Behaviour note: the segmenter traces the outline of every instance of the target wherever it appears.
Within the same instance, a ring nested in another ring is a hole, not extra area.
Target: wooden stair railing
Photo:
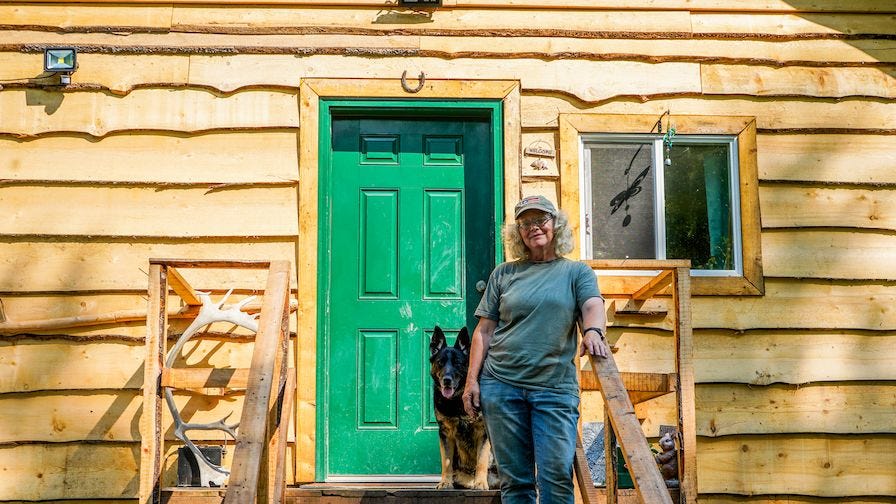
[[[674,309],[673,332],[675,339],[674,373],[620,373],[612,354],[606,359],[590,357],[591,371],[582,371],[580,375],[581,390],[599,390],[604,400],[606,465],[606,497],[599,495],[594,486],[580,438],[574,463],[577,481],[584,504],[603,502],[617,504],[617,481],[614,444],[618,441],[633,481],[638,498],[645,504],[671,504],[673,500],[660,473],[632,405],[666,394],[675,393],[677,410],[679,487],[673,493],[682,504],[696,504],[696,449],[694,401],[694,378],[692,364],[692,335],[690,301],[690,261],[642,260],[628,261],[584,261],[595,270],[635,270],[648,271],[652,279],[627,297],[637,305],[661,293],[670,291]],[[624,310],[624,316],[665,317],[667,312]]]
[[[154,504],[162,500],[162,473],[165,450],[162,426],[161,392],[163,387],[182,389],[213,388],[246,389],[246,394],[236,441],[230,477],[222,500],[232,504],[278,503],[283,501],[287,428],[295,384],[293,373],[288,372],[289,315],[295,304],[289,300],[290,263],[286,261],[238,261],[151,259],[150,264],[146,346],[147,356],[144,373],[143,415],[141,419],[141,471],[139,493],[139,504]],[[250,369],[166,368],[168,313],[166,309],[169,286],[190,308],[202,304],[176,268],[217,268],[268,269],[268,274]],[[184,501],[197,502],[203,498],[191,495],[187,488],[167,496],[166,502]],[[208,494],[210,489],[196,488],[197,492]]]

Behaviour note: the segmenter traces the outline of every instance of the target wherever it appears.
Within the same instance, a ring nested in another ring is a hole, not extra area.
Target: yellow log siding
[[[896,106],[896,6],[881,1],[695,0],[593,0],[449,0],[433,12],[413,13],[379,1],[273,0],[261,6],[235,2],[43,2],[0,4],[0,412],[0,448],[0,502],[83,500],[119,504],[136,498],[139,475],[139,422],[143,369],[148,258],[287,259],[294,262],[293,289],[315,270],[299,269],[301,234],[317,216],[298,209],[316,187],[313,168],[300,166],[300,135],[314,133],[316,112],[299,101],[303,79],[331,79],[327,92],[373,88],[377,95],[405,96],[396,79],[424,71],[429,85],[415,97],[465,97],[472,91],[503,86],[514,95],[506,107],[505,158],[509,160],[506,201],[541,192],[556,200],[575,183],[557,167],[562,151],[540,171],[521,150],[535,142],[559,150],[559,114],[591,114],[749,117],[755,119],[763,295],[697,296],[692,299],[698,487],[700,503],[830,504],[895,502],[893,411],[896,406]],[[638,288],[645,279],[601,277],[621,371],[670,373],[673,338],[668,321],[617,314],[615,309],[634,308],[620,293]],[[314,474],[315,400],[313,366],[304,372],[290,436],[287,482],[306,481]],[[247,368],[253,347],[245,331],[213,326],[208,340],[189,344],[178,364]],[[254,271],[184,270],[188,282],[218,298],[231,286],[239,300],[263,284],[264,274]],[[43,85],[40,50],[44,45],[77,45],[79,66],[68,89]],[[240,409],[242,393],[204,397],[184,391],[176,396],[190,418],[206,422]],[[3,324],[119,314],[123,322],[3,332]],[[637,406],[649,436],[675,420],[669,395]],[[305,309],[290,321],[300,341],[313,341],[316,293],[296,293]],[[292,363],[317,362],[313,344],[295,347]],[[591,394],[584,402],[585,422],[603,417]],[[671,311],[670,298],[645,303],[644,310]],[[172,318],[169,338],[180,335],[188,321]],[[175,449],[168,417],[163,425],[170,452]],[[218,443],[218,433],[196,433],[196,439]],[[164,473],[167,483],[175,479],[171,456]],[[172,314],[182,304],[174,294],[168,298]]]

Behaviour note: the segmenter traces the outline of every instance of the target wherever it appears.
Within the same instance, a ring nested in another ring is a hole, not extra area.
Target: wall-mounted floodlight
[[[66,85],[70,84],[71,80],[71,74],[77,69],[76,52],[75,48],[48,48],[44,50],[44,71],[59,74],[61,84]]]

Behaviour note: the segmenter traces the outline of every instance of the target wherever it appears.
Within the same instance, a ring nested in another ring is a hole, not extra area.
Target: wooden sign
[[[546,142],[542,140],[534,142],[524,149],[524,154],[529,156],[553,158],[556,158],[556,151]]]

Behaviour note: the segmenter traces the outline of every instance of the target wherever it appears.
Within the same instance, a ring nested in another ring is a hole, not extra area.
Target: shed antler
[[[248,297],[224,310],[222,307],[232,292],[231,288],[218,303],[211,302],[210,293],[196,292],[202,304],[198,315],[183,333],[167,356],[165,366],[171,368],[187,341],[201,329],[215,322],[229,322],[257,333],[258,329],[258,314],[252,315],[244,312],[240,309],[253,300],[255,296]],[[239,423],[227,424],[226,421],[232,413],[217,421],[209,423],[185,423],[176,407],[171,387],[164,387],[165,399],[175,423],[175,436],[186,444],[196,459],[199,471],[201,485],[207,487],[211,485],[222,486],[230,474],[228,470],[208,460],[185,433],[190,430],[216,430],[225,432],[235,439]]]

